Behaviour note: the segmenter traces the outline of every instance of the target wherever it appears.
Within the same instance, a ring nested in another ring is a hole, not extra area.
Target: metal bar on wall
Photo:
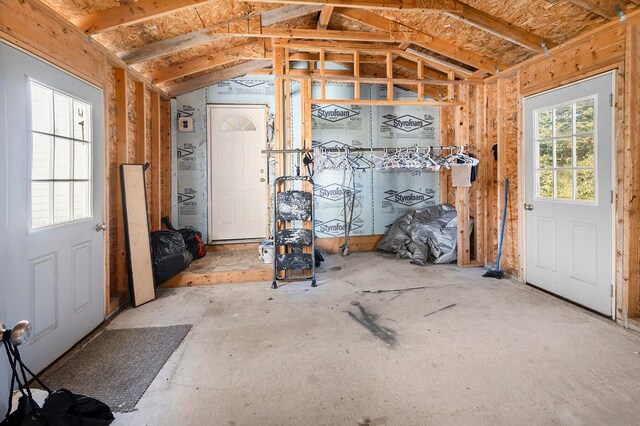
[[[392,153],[396,151],[404,151],[409,150],[413,151],[417,149],[420,151],[437,150],[447,150],[451,151],[456,150],[475,150],[477,146],[460,146],[453,145],[449,146],[409,147],[387,148],[348,148],[326,147],[322,147],[321,149],[326,152],[382,152],[386,151]],[[265,154],[304,154],[312,151],[312,149],[270,149],[260,151]]]

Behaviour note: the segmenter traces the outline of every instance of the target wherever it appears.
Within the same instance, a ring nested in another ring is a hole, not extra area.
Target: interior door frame
[[[207,242],[215,241],[212,239],[213,231],[213,219],[212,215],[213,195],[213,181],[212,177],[213,163],[212,157],[213,147],[213,140],[212,135],[213,133],[211,115],[213,110],[218,109],[262,109],[264,112],[264,121],[258,124],[263,127],[266,137],[268,132],[267,123],[268,105],[262,104],[226,104],[206,103],[207,136],[206,153],[207,159],[207,226]],[[269,197],[269,185],[263,185],[263,196]],[[269,236],[269,220],[267,220],[265,231],[265,236]],[[264,140],[264,146],[260,149],[267,149],[267,139]],[[265,164],[265,169],[268,174],[268,164]]]
[[[109,180],[109,167],[107,162],[109,157],[109,153],[107,133],[108,113],[108,101],[105,95],[105,88],[94,83],[81,76],[62,67],[27,49],[4,38],[0,38],[0,42],[21,52],[96,89],[101,93],[103,114],[102,138],[103,142],[103,163],[102,167],[103,191],[103,209],[102,216],[105,224],[109,224],[109,188],[108,184]],[[108,317],[110,304],[109,301],[110,296],[109,289],[109,256],[108,258],[110,240],[108,230],[103,232],[103,287],[104,291],[103,302],[103,320]],[[95,213],[92,209],[92,218],[88,220],[95,220]],[[0,190],[0,195],[7,198],[2,189]],[[1,125],[0,131],[5,131]],[[96,170],[92,167],[92,174]],[[0,266],[4,266],[1,262]]]
[[[618,240],[618,236],[616,231],[617,211],[618,188],[617,181],[617,159],[618,131],[617,109],[615,107],[618,91],[618,66],[614,67],[602,70],[586,77],[577,79],[542,91],[528,94],[520,98],[521,110],[521,146],[519,159],[520,163],[518,170],[519,187],[523,189],[519,195],[518,214],[522,221],[521,226],[520,244],[521,254],[522,281],[528,285],[526,261],[527,256],[526,227],[527,216],[524,209],[524,204],[526,200],[526,185],[527,181],[526,164],[526,154],[527,132],[525,115],[525,103],[527,99],[539,96],[609,74],[612,78],[611,92],[613,97],[614,106],[611,110],[611,162],[611,188],[614,202],[610,203],[612,216],[611,225],[611,278],[612,290],[611,305],[612,311],[611,319],[617,321],[616,303],[618,283],[616,281],[617,268],[616,259],[616,248]]]

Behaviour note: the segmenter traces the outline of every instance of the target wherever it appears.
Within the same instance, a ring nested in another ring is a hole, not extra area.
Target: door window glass
[[[220,125],[220,131],[225,132],[236,132],[257,131],[256,125],[249,117],[239,114],[232,114],[225,118]]]
[[[90,125],[91,121],[91,107],[88,103],[52,89],[31,80],[30,84],[31,128],[31,229],[38,229],[91,217],[91,147],[92,137]]]
[[[596,128],[595,123],[596,111],[595,96],[570,102],[534,112],[535,131],[536,181],[536,198],[551,200],[563,200],[595,203],[596,198],[596,140],[595,136]]]

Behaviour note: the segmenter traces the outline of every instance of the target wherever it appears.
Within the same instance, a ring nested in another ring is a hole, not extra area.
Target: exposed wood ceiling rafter
[[[254,2],[267,3],[292,4],[312,4],[324,6],[325,5],[337,7],[344,6],[367,9],[410,10],[423,12],[432,11],[462,11],[461,3],[457,0],[250,0]]]
[[[215,54],[193,58],[182,63],[165,68],[155,70],[151,72],[152,81],[156,84],[203,71],[243,59],[265,59],[265,41],[258,41],[244,44]]]
[[[289,1],[263,0],[255,0],[262,2],[320,4],[341,7],[375,9],[392,9],[443,12],[460,20],[490,33],[496,36],[537,52],[543,52],[542,42],[549,48],[556,46],[552,41],[545,40],[537,35],[525,30],[457,0],[452,0],[444,2],[439,2],[416,0],[377,1],[363,0],[350,1],[346,0],[336,1],[293,0]],[[621,1],[619,0],[574,0],[578,1],[595,3]]]
[[[546,52],[557,44],[528,30],[457,0],[251,0],[251,2],[285,5],[259,13],[252,13],[174,37],[140,46],[117,54],[129,66],[210,43],[213,51],[218,40],[246,42],[209,55],[194,57],[186,52],[182,63],[151,70],[150,75],[154,83],[181,90],[194,84],[209,85],[212,78],[221,78],[235,73],[264,72],[270,49],[277,44],[287,45],[291,61],[309,61],[312,68],[321,47],[325,60],[341,64],[352,64],[355,50],[362,59],[362,71],[374,76],[380,73],[379,67],[384,61],[381,52],[388,55],[387,71],[395,65],[414,74],[418,72],[436,80],[445,75],[452,75],[470,81],[506,68],[505,64],[490,57],[460,47],[456,44],[382,15],[385,10],[442,14],[534,52]],[[76,18],[70,20],[87,34],[98,34],[210,3],[215,0],[140,0]],[[567,0],[572,3],[608,19],[617,19],[620,11],[630,7],[630,2],[638,4],[640,0]],[[359,31],[327,29],[334,14],[365,25],[374,31]],[[315,28],[293,24],[293,28],[277,28],[272,25],[317,13]],[[183,78],[210,70],[222,69],[226,64],[227,68],[188,80]],[[234,66],[227,65],[240,60],[249,60]],[[262,39],[247,43],[251,39]]]
[[[432,41],[426,42],[413,41],[413,44],[456,60],[460,62],[478,69],[481,69],[489,73],[494,73],[496,67],[500,69],[506,68],[506,66],[492,59],[464,49],[444,40],[429,35]],[[392,28],[395,22],[377,14],[364,10],[349,8],[337,8],[333,11],[335,13],[373,28],[383,31],[387,31]]]
[[[72,19],[71,20],[79,29],[89,35],[96,34],[122,27],[135,24],[143,21],[173,13],[202,4],[207,3],[212,0],[166,0],[160,2],[156,0],[140,0],[134,3],[114,7]]]
[[[271,59],[263,59],[259,60],[252,60],[218,71],[198,77],[170,85],[165,86],[167,91],[170,96],[174,96],[214,84],[218,82],[235,78],[265,68],[269,67],[273,64]]]
[[[428,43],[432,41],[432,37],[426,34],[417,32],[404,31],[392,32],[394,33],[380,31],[374,32],[330,30],[274,28],[254,26],[250,23],[247,25],[242,25],[238,27],[220,27],[215,30],[217,34],[227,34],[236,36],[251,37],[265,37],[270,38],[274,37],[284,39],[297,39],[324,40],[328,39],[342,41],[358,41],[385,42],[391,43],[410,40],[415,43],[421,42]]]
[[[539,36],[493,16],[489,14],[463,3],[463,7],[461,12],[444,12],[448,15],[461,21],[494,35],[495,36],[519,45],[539,53],[543,53],[543,43],[549,49],[556,46],[556,44]]]
[[[317,29],[320,30],[326,30],[332,15],[334,7],[333,5],[325,5],[324,7],[323,5],[318,18]]]
[[[208,3],[213,0],[140,0],[133,3],[114,7],[75,18],[71,20],[75,25],[88,35],[101,33],[180,11],[191,7]],[[399,9],[425,11],[439,11],[462,12],[462,5],[456,0],[383,0],[379,1],[365,0],[344,0],[324,1],[302,0],[287,1],[263,0],[251,0],[255,2],[270,3],[284,3],[292,5],[315,6],[320,10],[323,6],[333,7],[338,6],[344,6],[379,9]]]
[[[464,78],[471,76],[474,72],[459,66],[422,54],[418,55],[409,49],[399,54],[404,58],[417,63],[419,59],[427,66],[447,74],[452,71],[457,76]]]
[[[616,4],[617,5],[622,8],[624,7],[624,0],[567,0],[572,3],[598,15],[611,20],[619,18],[616,8]],[[638,4],[635,0],[634,3]]]
[[[116,54],[123,60],[130,65],[175,53],[177,51],[205,44],[214,42],[224,36],[211,33],[216,28],[225,26],[237,21],[236,19],[222,23],[193,31],[182,35],[151,43],[125,51]],[[302,5],[292,4],[260,13],[260,19],[263,26],[268,25],[273,25],[285,21],[318,12],[322,7],[314,5]]]

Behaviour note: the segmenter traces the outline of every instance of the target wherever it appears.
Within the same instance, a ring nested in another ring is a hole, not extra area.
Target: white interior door
[[[526,232],[526,276],[527,282],[606,315],[612,315],[613,251],[612,195],[613,185],[612,155],[613,143],[613,108],[611,102],[615,78],[609,73],[526,99],[524,105],[525,128],[526,198],[525,210]]]
[[[100,90],[0,41],[0,73],[5,78],[0,90],[0,99],[6,100],[6,109],[0,108],[0,152],[4,153],[1,188],[6,227],[2,228],[5,264],[1,272],[1,298],[6,307],[0,320],[10,326],[23,319],[31,320],[33,328],[31,339],[21,348],[23,357],[32,370],[39,371],[57,358],[102,322],[104,318],[104,234],[96,231],[96,224],[103,222],[104,161],[103,144],[103,96]],[[0,368],[4,371],[7,367],[3,358]],[[0,384],[3,399],[6,388]]]
[[[260,152],[266,148],[266,107],[251,105],[210,105],[208,109],[209,183],[209,241],[252,239],[260,239],[266,237],[267,219],[267,187],[266,156]]]

